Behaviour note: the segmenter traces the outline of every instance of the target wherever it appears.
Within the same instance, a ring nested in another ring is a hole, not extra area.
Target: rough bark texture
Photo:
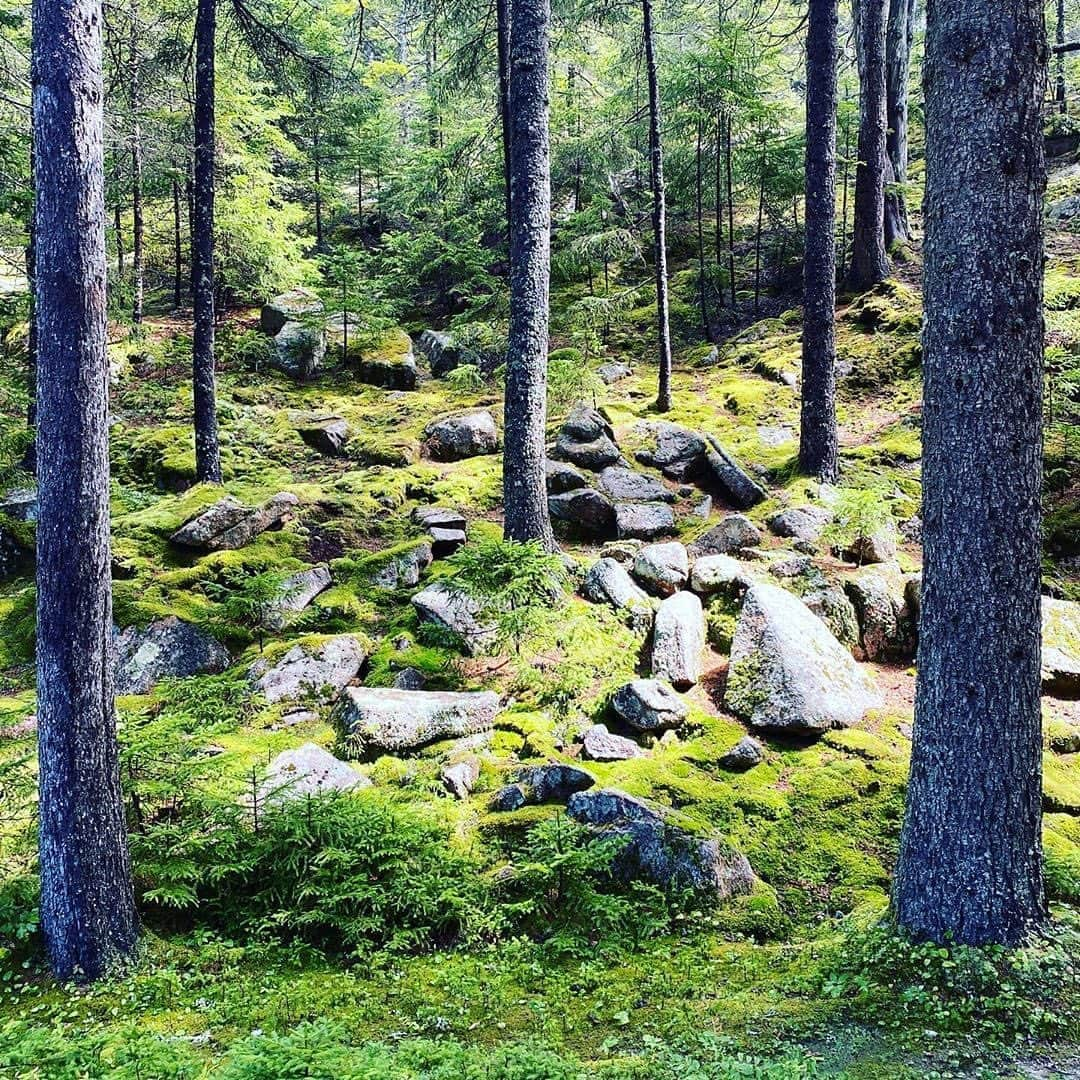
[[[504,497],[506,538],[518,541],[539,540],[548,551],[556,548],[548,511],[545,472],[545,436],[549,310],[550,212],[549,87],[548,65],[550,0],[511,0],[513,35],[511,40],[509,95],[511,134],[510,320],[504,422]]]
[[[888,277],[888,266],[884,236],[884,196],[886,165],[886,126],[885,34],[888,0],[855,0],[854,5],[860,89],[860,121],[858,139],[858,160],[855,180],[852,252],[848,283],[853,289],[866,289]]]
[[[101,5],[95,0],[34,0],[33,21],[37,309],[39,330],[38,374],[39,514],[37,529],[37,655],[41,909],[42,930],[53,971],[59,978],[95,978],[134,946],[137,928],[119,776],[112,680],[108,452],[108,369],[106,349],[106,256],[102,136]]]
[[[509,96],[511,25],[510,0],[496,0],[496,20],[499,106],[501,127],[507,228],[509,234],[511,226],[511,128]]]
[[[182,244],[182,225],[180,195],[180,188],[178,179],[174,176],[172,182],[174,258],[174,308],[179,309],[182,304],[183,295]]]
[[[890,0],[886,34],[886,104],[887,120],[886,153],[893,174],[889,179],[899,184],[906,182],[908,158],[908,84],[910,57],[914,28],[914,0]],[[886,193],[884,212],[885,243],[888,250],[894,242],[902,242],[908,239],[907,211],[903,194],[898,191]]]
[[[142,322],[144,302],[144,229],[143,206],[143,152],[140,116],[141,102],[141,80],[139,46],[139,8],[137,2],[132,4],[129,50],[130,105],[132,117],[132,143],[131,148],[132,170],[133,248],[133,321],[137,327]]]
[[[649,99],[649,142],[653,204],[654,260],[656,283],[659,367],[657,409],[665,412],[671,409],[671,390],[670,386],[672,361],[670,337],[666,240],[666,202],[661,131],[661,111],[653,32],[651,0],[642,0],[643,28]]]
[[[1065,51],[1058,49],[1055,55],[1055,81],[1054,98],[1057,110],[1063,114],[1067,113],[1066,79],[1065,70]],[[1065,43],[1066,31],[1065,0],[1056,0],[1055,21],[1055,44],[1062,47]]]
[[[894,902],[899,923],[919,938],[1015,944],[1044,917],[1041,863],[1040,575],[1041,414],[1043,357],[1042,276],[1042,199],[1045,183],[1040,111],[1045,87],[1046,48],[1042,4],[1036,0],[936,0],[929,6],[924,75],[927,135],[927,181],[925,201],[923,488],[924,571],[913,753]]]
[[[195,136],[192,235],[192,276],[194,319],[193,353],[194,426],[197,481],[221,483],[221,472],[216,406],[214,333],[215,311],[214,231],[215,83],[214,57],[216,30],[216,0],[198,0],[195,36],[196,42],[194,128]]]
[[[810,0],[807,36],[807,49],[804,296],[800,462],[801,470],[829,483],[836,480],[838,449],[835,404],[835,304],[836,249],[835,240],[837,68],[837,0]]]

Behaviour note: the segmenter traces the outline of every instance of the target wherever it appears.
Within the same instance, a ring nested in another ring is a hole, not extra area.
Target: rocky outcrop
[[[333,720],[341,734],[343,743],[350,757],[369,757],[384,753],[400,754],[412,752],[439,740],[472,735],[490,729],[499,710],[499,696],[489,691],[466,692],[416,691],[383,688],[347,687],[334,711]]]
[[[597,374],[605,385],[611,385],[628,377],[633,373],[631,367],[627,364],[619,362],[610,362],[600,366],[597,370]]]
[[[318,745],[308,742],[298,748],[281,752],[270,764],[259,791],[259,803],[281,803],[334,793],[343,793],[371,787],[371,781]]]
[[[612,503],[599,492],[591,488],[583,488],[548,497],[549,514],[553,523],[565,533],[586,538],[604,538],[612,535],[615,528],[615,509]]]
[[[35,522],[38,517],[38,496],[35,488],[20,488],[9,491],[0,498],[0,514],[14,521],[25,522]]]
[[[489,626],[481,626],[477,619],[479,609],[477,604],[464,594],[450,589],[441,583],[429,587],[414,595],[411,602],[421,620],[435,625],[458,639],[465,651],[471,655],[481,654],[492,640],[495,631]]]
[[[482,455],[495,453],[498,447],[498,436],[495,421],[491,413],[486,410],[476,410],[472,412],[442,418],[429,424],[423,433],[425,453],[434,460],[447,462],[461,460]]]
[[[335,700],[342,690],[358,676],[367,656],[366,648],[359,639],[351,635],[340,635],[321,642],[300,643],[293,646],[272,667],[263,659],[252,665],[250,673],[255,689],[271,704],[286,701],[301,701],[326,704]]]
[[[292,517],[298,504],[296,496],[285,491],[276,495],[260,508],[247,506],[229,495],[198,513],[169,537],[173,545],[201,551],[231,550],[240,548],[268,529],[280,527]]]
[[[604,834],[625,838],[613,864],[613,872],[623,880],[644,880],[665,888],[689,889],[717,900],[750,892],[756,880],[752,868],[744,855],[717,838],[700,838],[673,823],[671,811],[615,789],[578,792],[568,801],[567,812],[571,818]]]
[[[346,421],[338,416],[324,416],[299,424],[297,430],[303,442],[320,453],[329,456],[339,456],[343,453],[350,434],[350,428]]]
[[[593,470],[599,470],[618,462],[621,456],[614,439],[613,430],[604,416],[597,410],[583,403],[578,403],[564,422],[558,434],[552,457]]]
[[[688,707],[670,685],[657,679],[636,679],[617,689],[611,700],[611,708],[623,722],[635,730],[643,732],[653,732],[676,728],[681,725],[688,715]]]
[[[658,596],[669,596],[683,587],[689,576],[689,561],[686,548],[681,543],[673,541],[665,543],[647,545],[640,550],[634,559],[632,572],[635,579],[648,591]]]
[[[115,658],[115,687],[117,695],[146,694],[161,680],[222,672],[229,666],[231,659],[226,648],[201,629],[173,615],[151,623],[143,629],[133,626],[118,632],[114,638]]]
[[[696,684],[701,676],[703,655],[705,644],[705,619],[700,599],[693,592],[677,592],[663,601],[658,609],[654,625],[651,670],[655,678],[665,679],[678,689],[684,690]]]
[[[727,708],[743,720],[759,728],[800,731],[818,731],[854,725],[882,702],[867,675],[821,621],[796,596],[777,586],[758,584],[749,589],[739,618],[731,650],[725,699]]]

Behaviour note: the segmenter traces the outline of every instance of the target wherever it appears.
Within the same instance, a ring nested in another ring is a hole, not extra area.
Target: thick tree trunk
[[[807,34],[805,212],[804,309],[802,348],[801,426],[799,460],[802,471],[830,483],[838,477],[838,446],[835,393],[835,298],[836,259],[835,232],[837,69],[837,0],[810,0]]]
[[[888,0],[854,0],[857,51],[860,83],[860,118],[854,200],[854,217],[851,261],[847,283],[852,289],[863,290],[888,278],[888,265],[884,235],[884,197],[886,164],[886,124],[885,34]]]
[[[924,77],[927,138],[927,183],[925,200],[923,484],[924,561],[913,755],[893,901],[899,924],[919,938],[1017,944],[1045,917],[1041,867],[1040,596],[1040,524],[1043,333],[1042,297],[1044,165],[1040,114],[1045,88],[1046,44],[1041,0],[935,0],[929,10]]]
[[[893,174],[888,181],[900,184],[906,183],[908,158],[908,85],[910,56],[914,27],[914,0],[890,0],[886,34],[886,108],[887,118],[886,155]],[[901,191],[886,192],[884,211],[884,227],[886,250],[894,243],[907,241],[909,235],[905,200]]]
[[[653,204],[654,261],[655,267],[659,363],[657,409],[662,412],[671,410],[671,373],[672,361],[670,335],[666,241],[666,203],[661,128],[661,110],[652,19],[652,0],[642,0],[643,28],[649,99],[649,143]]]
[[[138,2],[134,2],[132,6],[129,51],[130,104],[132,116],[132,197],[133,219],[133,288],[132,315],[135,326],[141,325],[143,316],[144,294],[144,230],[143,207],[143,155],[140,118],[141,98],[139,46],[138,40],[139,26],[138,18],[139,12]]]
[[[548,67],[550,0],[512,0],[513,33],[510,57],[511,178],[512,186],[510,244],[510,318],[504,422],[504,495],[506,539],[518,541],[539,541],[548,551],[556,548],[548,511],[545,472],[545,439],[549,311],[550,213],[549,84]]]
[[[511,21],[510,0],[496,0],[497,59],[498,69],[498,90],[504,177],[505,213],[509,240],[511,216],[511,158],[510,79]]]
[[[194,126],[195,130],[192,241],[192,269],[194,320],[193,361],[194,418],[196,477],[199,482],[220,483],[222,478],[218,437],[215,374],[215,269],[214,265],[215,69],[216,0],[198,0],[196,23],[196,53]]]
[[[40,441],[37,541],[37,661],[41,907],[42,930],[52,969],[59,978],[94,979],[135,946],[137,927],[118,765],[112,673],[108,450],[108,388],[104,180],[102,141],[101,9],[98,0],[35,0],[33,7],[33,105],[36,153],[36,278],[39,331],[38,426]]]

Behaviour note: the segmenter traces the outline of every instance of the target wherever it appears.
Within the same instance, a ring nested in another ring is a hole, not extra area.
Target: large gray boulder
[[[495,453],[498,447],[498,436],[495,420],[488,410],[476,410],[471,412],[442,418],[431,423],[424,431],[424,446],[428,456],[435,460],[447,462],[461,460],[482,455]]]
[[[462,356],[461,351],[452,335],[445,332],[428,329],[422,332],[417,341],[417,346],[420,352],[427,360],[433,376],[440,378],[461,365]]]
[[[805,732],[850,726],[859,722],[868,711],[883,704],[870,679],[819,618],[811,612],[799,598],[777,586],[757,583],[749,590],[743,604],[732,645],[725,698],[726,706],[737,716],[755,727]]]
[[[683,591],[669,597],[660,604],[654,624],[651,670],[654,678],[665,679],[678,689],[684,690],[696,684],[701,677],[703,652],[705,647],[705,621],[701,601],[695,593]]]
[[[466,652],[471,655],[480,654],[491,643],[494,636],[494,627],[482,626],[478,621],[479,608],[476,602],[463,593],[453,590],[442,584],[435,584],[414,595],[411,602],[421,621],[433,624],[443,630],[457,636]]]
[[[914,657],[917,638],[917,620],[907,605],[907,579],[896,564],[889,563],[863,567],[844,581],[844,588],[853,605],[859,629],[859,645],[864,658],[871,661],[881,659],[904,660]]]
[[[304,701],[325,704],[335,700],[342,690],[357,677],[366,659],[367,653],[362,641],[351,635],[339,635],[321,642],[299,643],[288,650],[277,663],[271,666],[264,660],[257,661],[249,670],[255,689],[271,704],[283,701]]]
[[[608,466],[601,471],[598,478],[599,488],[615,502],[674,502],[675,495],[663,483],[656,479],[623,466]]]
[[[143,629],[133,626],[118,632],[114,637],[115,660],[115,688],[118,695],[146,694],[162,679],[223,672],[232,661],[226,648],[201,629],[173,615],[151,623]]]
[[[545,463],[545,470],[546,488],[549,495],[557,495],[584,488],[588,485],[585,478],[577,469],[565,463],[547,459]]]
[[[696,432],[671,422],[661,421],[644,426],[645,433],[652,438],[652,445],[637,452],[636,457],[641,463],[659,468],[667,478],[682,482],[698,478],[704,467],[707,448],[704,438]]]
[[[316,292],[305,288],[296,288],[274,298],[262,306],[260,317],[260,330],[269,336],[274,337],[289,323],[316,319],[324,313],[324,304]]]
[[[616,536],[621,539],[632,539],[653,540],[663,536],[672,535],[676,530],[675,516],[671,506],[664,502],[635,502],[618,504],[615,508]]]
[[[300,322],[287,322],[273,338],[269,365],[298,381],[307,381],[321,370],[327,348],[326,332],[323,327]]]
[[[684,586],[689,576],[689,560],[686,547],[677,541],[647,545],[640,550],[634,560],[632,572],[634,577],[647,591],[659,596],[668,596],[676,592]]]
[[[625,724],[638,731],[651,732],[677,728],[688,716],[688,707],[669,684],[656,679],[636,679],[617,689],[611,700],[612,709]]]
[[[1042,681],[1044,691],[1055,696],[1065,698],[1080,698],[1080,603],[1044,597],[1042,601]]]
[[[292,574],[285,578],[275,599],[271,604],[262,621],[267,629],[280,630],[309,606],[312,601],[332,585],[332,577],[329,568],[324,565],[318,565]]]
[[[435,741],[472,735],[491,729],[499,709],[499,697],[491,691],[468,692],[418,691],[383,688],[347,687],[334,710],[333,718],[350,757],[367,757],[383,753],[402,754],[417,750]]]
[[[761,532],[751,521],[741,514],[730,514],[725,517],[715,526],[696,539],[689,547],[691,557],[711,555],[728,555],[741,550],[758,546],[762,539]]]
[[[318,745],[308,742],[297,748],[282,752],[271,762],[259,791],[259,803],[283,803],[331,793],[343,793],[372,787],[371,781]]]
[[[584,403],[578,402],[560,428],[552,456],[592,470],[599,470],[619,462],[621,455],[615,442],[613,430],[608,422],[600,412]]]
[[[241,548],[266,530],[281,526],[292,517],[298,504],[296,496],[288,492],[281,492],[274,496],[263,507],[255,508],[243,504],[231,496],[227,496],[203,510],[183,524],[168,540],[176,546],[202,551],[231,550]]]
[[[613,558],[602,558],[589,569],[582,584],[582,594],[593,603],[607,603],[638,628],[645,629],[651,626],[653,615],[653,604],[645,592],[637,586],[624,567]]]
[[[415,390],[418,384],[419,374],[411,340],[403,331],[394,335],[390,335],[373,350],[361,353],[357,366],[357,377],[361,382],[391,390]]]
[[[690,576],[690,589],[702,596],[722,595],[732,598],[741,597],[753,582],[753,577],[737,560],[728,555],[704,555],[695,559]]]
[[[563,532],[588,538],[603,538],[611,536],[615,529],[615,508],[604,495],[592,488],[583,488],[548,497],[548,506],[550,518]]]
[[[773,534],[782,538],[797,539],[810,544],[815,544],[820,540],[822,532],[831,519],[831,513],[822,506],[798,506],[777,511],[768,518],[767,525]]]
[[[667,809],[613,788],[578,792],[569,799],[566,812],[573,819],[600,832],[625,839],[614,861],[613,870],[622,880],[644,880],[664,888],[682,888],[705,894],[715,901],[750,892],[755,884],[755,875],[746,857],[720,839],[699,837],[678,826]]]

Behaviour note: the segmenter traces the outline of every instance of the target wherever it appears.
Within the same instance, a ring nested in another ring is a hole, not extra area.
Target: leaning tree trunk
[[[838,476],[838,445],[835,392],[835,297],[836,251],[835,234],[837,71],[837,0],[810,0],[807,33],[805,211],[804,309],[802,348],[802,390],[799,462],[802,471],[830,483]]]
[[[855,0],[856,41],[860,84],[860,119],[854,201],[854,217],[851,262],[848,275],[849,286],[860,291],[888,278],[888,265],[884,235],[884,206],[886,163],[886,126],[885,30],[888,0]]]
[[[917,938],[1016,945],[1045,917],[1041,864],[1040,565],[1041,424],[1043,367],[1042,203],[1045,181],[1040,112],[1045,88],[1046,44],[1041,0],[935,0],[929,10],[924,77],[927,140],[925,205],[923,482],[924,562],[914,737],[910,780],[893,900],[899,923]]]
[[[908,86],[910,55],[914,26],[914,0],[890,0],[886,32],[886,112],[887,118],[886,153],[892,173],[892,181],[901,186],[907,179],[908,151]],[[887,251],[894,242],[906,242],[909,236],[906,202],[901,190],[886,191],[884,207],[884,236]]]
[[[101,9],[99,0],[35,0],[33,7],[33,113],[36,173],[36,274],[39,351],[38,365],[37,684],[41,902],[41,929],[52,968],[59,978],[95,979],[136,944],[137,926],[119,775],[112,670],[112,617],[110,579],[105,211],[102,139]]]
[[[504,422],[504,495],[506,539],[518,541],[539,541],[548,551],[556,548],[547,506],[545,467],[545,441],[549,307],[550,223],[549,67],[550,0],[511,0],[513,27],[510,55],[509,95],[511,134],[510,318]]]
[[[671,374],[672,362],[670,334],[666,242],[666,202],[661,131],[661,111],[653,29],[651,0],[642,0],[643,27],[649,98],[649,142],[653,203],[654,261],[655,267],[659,363],[657,409],[663,412],[671,409]]]
[[[509,234],[511,227],[511,157],[510,72],[511,23],[510,0],[496,0],[497,59],[498,69],[498,91],[502,144],[505,211],[509,242]]]
[[[215,64],[216,0],[198,0],[196,23],[195,103],[194,110],[194,172],[192,238],[192,276],[194,319],[193,350],[194,427],[197,482],[220,483],[222,479],[217,422],[215,374],[215,281],[214,250]]]

